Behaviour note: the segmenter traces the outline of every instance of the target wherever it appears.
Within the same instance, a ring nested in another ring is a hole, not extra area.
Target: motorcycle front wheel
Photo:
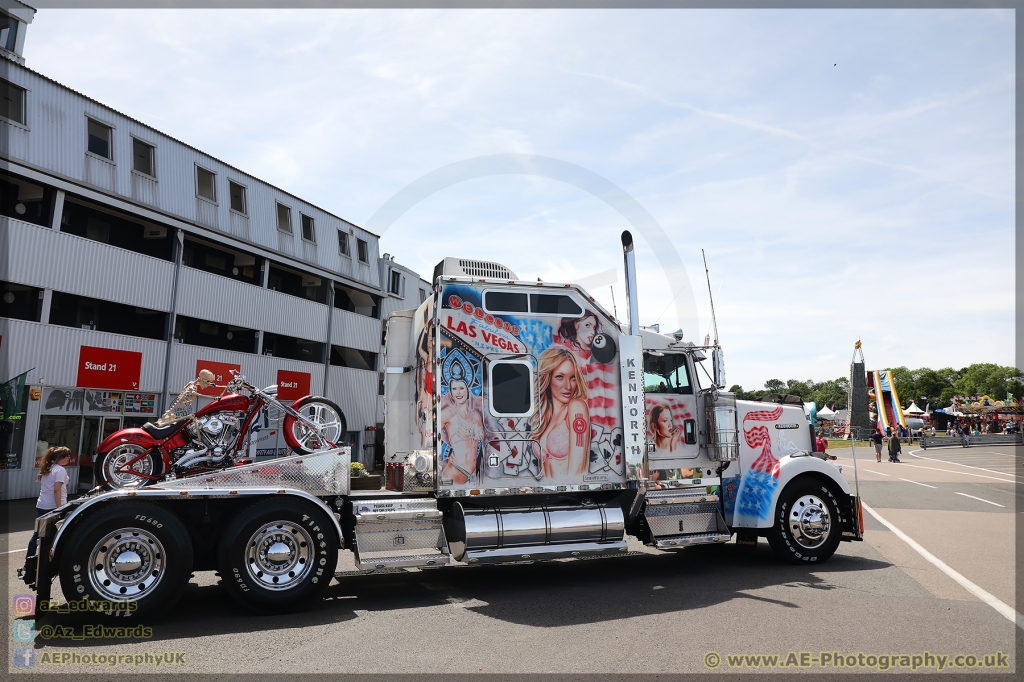
[[[347,431],[346,419],[340,407],[329,399],[318,396],[308,396],[294,403],[291,407],[316,426],[315,430],[289,414],[285,414],[283,427],[285,438],[289,445],[296,454],[304,454],[326,449],[333,445],[337,446]]]
[[[122,444],[103,454],[99,454],[95,466],[95,479],[99,484],[106,483],[112,488],[120,488],[141,487],[155,482],[162,477],[162,462],[157,453],[152,449],[147,452],[142,446],[131,444]]]

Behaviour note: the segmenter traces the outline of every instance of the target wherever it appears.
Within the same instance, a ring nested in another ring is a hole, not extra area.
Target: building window
[[[24,125],[26,120],[25,113],[25,100],[26,91],[22,88],[15,85],[4,80],[0,79],[0,116],[10,120]]]
[[[214,173],[196,165],[197,196],[207,199],[213,202],[216,202],[215,179],[216,177]]]
[[[16,176],[0,172],[0,214],[8,217],[46,227],[50,227],[52,219],[53,201],[55,192],[52,188],[29,181]]]
[[[169,230],[166,226],[137,222],[125,216],[104,210],[82,203],[76,198],[69,196],[65,201],[61,218],[60,231],[168,261],[172,259],[173,241],[173,229]]]
[[[0,46],[11,52],[15,52],[17,41],[18,20],[10,16],[0,14],[0,24],[4,24],[0,31]]]
[[[88,136],[88,143],[87,148],[90,153],[108,159],[112,159],[111,148],[111,128],[104,124],[98,122],[91,119],[87,119]]]
[[[50,324],[133,336],[159,340],[165,340],[166,313],[148,309],[54,291],[52,295],[49,319]]]
[[[319,277],[285,268],[274,263],[270,265],[268,276],[267,288],[276,291],[324,304],[327,303],[328,287],[323,285],[323,280]]]
[[[342,230],[338,230],[339,253],[344,256],[351,257],[349,243],[349,237],[348,233]]]
[[[392,270],[390,274],[389,289],[389,293],[396,295],[400,295],[401,293],[402,276],[399,270]]]
[[[366,241],[361,239],[357,239],[358,257],[359,261],[365,263],[369,263],[368,252],[368,245]]]
[[[251,254],[222,248],[189,238],[185,238],[182,256],[182,265],[193,268],[257,286],[262,285],[262,275],[263,259]]]
[[[304,214],[301,214],[302,239],[315,243],[314,220],[313,218]]]
[[[146,175],[155,177],[154,158],[154,147],[137,139],[133,138],[133,169],[138,172]]]
[[[174,338],[177,342],[239,352],[252,353],[256,350],[257,331],[250,329],[178,315],[175,320]]]
[[[340,309],[373,318],[378,318],[380,297],[342,285],[335,285],[334,307]]]
[[[5,282],[0,282],[0,289],[3,293],[0,297],[0,317],[39,322],[40,318],[43,289],[41,289]]]
[[[245,191],[245,187],[229,180],[229,185],[230,205],[231,209],[244,215],[246,214]]]
[[[277,230],[291,234],[292,233],[291,218],[291,212],[289,207],[279,203],[277,203]]]
[[[324,343],[316,342],[282,335],[264,332],[262,355],[318,363],[323,363]]]
[[[419,301],[421,304],[426,301],[427,295],[427,291],[423,289],[419,289]]]
[[[370,352],[341,346],[331,345],[331,352],[330,365],[339,366],[365,370],[376,371],[377,367],[377,354]]]

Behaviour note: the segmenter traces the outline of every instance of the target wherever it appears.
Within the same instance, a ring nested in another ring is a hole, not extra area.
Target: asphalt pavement
[[[148,627],[150,634],[119,639],[72,639],[38,631],[31,643],[14,642],[20,620],[11,615],[10,673],[271,673],[322,672],[345,673],[734,673],[784,669],[789,672],[864,672],[882,669],[881,655],[888,669],[936,672],[926,656],[989,655],[997,673],[1013,672],[1016,628],[1010,620],[872,516],[867,514],[865,542],[842,543],[834,558],[821,565],[795,566],[779,562],[763,540],[753,551],[733,544],[662,553],[632,541],[630,556],[521,565],[400,569],[374,573],[358,573],[349,552],[343,552],[336,577],[322,599],[300,613],[272,617],[252,615],[229,599],[213,572],[196,573],[179,605]],[[1024,480],[1020,453],[1008,447],[930,449],[906,448],[903,464],[875,463],[873,452],[859,452],[857,471],[862,498],[874,512],[958,576],[1013,609],[1016,595],[1015,524]],[[32,501],[5,503],[8,514],[8,597],[27,592],[16,576],[31,529]],[[84,655],[136,655],[142,664],[52,663]],[[47,617],[41,624],[60,624],[80,635],[92,620],[70,615]],[[164,652],[185,654],[171,665],[146,664],[144,656]],[[845,474],[853,485],[853,468],[848,451],[836,450]],[[734,654],[783,656],[779,661],[728,658]],[[28,646],[32,648],[33,667],[15,667]],[[837,653],[844,656],[841,668],[833,664]]]

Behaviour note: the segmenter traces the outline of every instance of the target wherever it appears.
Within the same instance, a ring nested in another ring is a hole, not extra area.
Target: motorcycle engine
[[[235,413],[221,412],[198,418],[190,430],[194,440],[194,445],[203,447],[205,457],[195,459],[196,464],[202,463],[210,458],[214,461],[219,461],[233,452],[235,446],[239,436],[239,415]],[[197,455],[200,451],[193,450]]]

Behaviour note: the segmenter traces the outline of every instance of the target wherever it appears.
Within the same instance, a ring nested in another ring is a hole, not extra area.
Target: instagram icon
[[[34,615],[35,611],[35,594],[26,594],[24,595],[15,595],[12,599],[12,611],[15,617],[21,617]]]

